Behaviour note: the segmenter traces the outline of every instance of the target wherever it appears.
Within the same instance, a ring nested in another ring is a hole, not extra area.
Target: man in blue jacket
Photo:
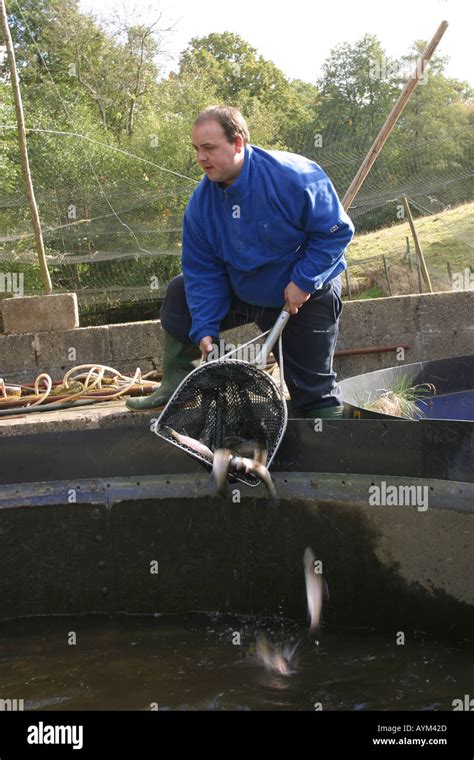
[[[192,136],[197,161],[206,175],[191,196],[183,221],[183,274],[170,281],[160,314],[165,337],[162,385],[151,396],[126,401],[130,409],[155,408],[166,403],[179,383],[193,368],[193,361],[209,352],[223,330],[254,321],[264,332],[272,326],[285,302],[289,304],[292,315],[283,333],[285,378],[297,417],[342,417],[342,398],[333,368],[333,359],[342,304],[340,274],[346,267],[344,252],[353,235],[354,228],[326,174],[315,162],[288,152],[263,150],[250,144],[247,124],[238,109],[225,106],[210,106],[195,120]]]

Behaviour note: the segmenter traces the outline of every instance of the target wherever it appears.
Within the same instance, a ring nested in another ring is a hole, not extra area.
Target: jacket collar
[[[245,153],[243,166],[241,172],[231,185],[225,187],[218,183],[215,183],[220,193],[225,193],[230,196],[241,196],[248,188],[248,183],[249,179],[251,158],[253,151],[251,144],[245,147]]]

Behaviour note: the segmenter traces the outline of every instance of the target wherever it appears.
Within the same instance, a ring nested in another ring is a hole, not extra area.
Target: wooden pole
[[[425,66],[432,56],[448,26],[448,21],[442,21],[435,34],[422,54],[421,58],[386,120],[343,198],[342,204],[347,212],[358,192],[391,132],[425,70]]]
[[[47,265],[39,215],[34,193],[28,158],[26,135],[21,95],[12,39],[9,28],[6,8],[4,0],[0,0],[0,12],[12,84],[18,129],[18,135],[23,177],[30,208],[40,269],[45,293],[49,295],[52,291],[52,284]]]
[[[345,274],[346,284],[349,300],[352,300],[352,296],[351,289],[349,273],[347,268],[346,267]]]
[[[419,293],[423,293],[423,286],[421,272],[420,264],[418,258],[416,258],[415,261],[415,265],[417,273],[418,285],[419,289]]]
[[[388,286],[389,296],[392,296],[392,291],[391,284],[388,267],[385,254],[382,256],[383,260],[384,268]]]
[[[433,289],[423,253],[421,248],[408,201],[407,196],[402,196],[403,203],[412,233],[419,266],[423,275],[423,278],[427,286],[429,292],[432,293]]]

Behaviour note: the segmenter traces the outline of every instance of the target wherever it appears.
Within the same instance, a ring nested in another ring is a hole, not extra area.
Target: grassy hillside
[[[409,238],[411,253],[414,257],[414,246],[408,221],[372,233],[356,235],[347,252],[347,257],[354,299],[388,295],[387,281],[381,256],[386,255],[393,294],[414,292],[418,292],[418,279],[416,268],[412,265],[411,271],[406,256],[406,238]],[[452,290],[452,283],[448,273],[448,262],[452,272],[463,272],[465,268],[474,267],[474,203],[472,202],[432,215],[415,219],[415,224],[422,250],[425,256],[434,290]]]

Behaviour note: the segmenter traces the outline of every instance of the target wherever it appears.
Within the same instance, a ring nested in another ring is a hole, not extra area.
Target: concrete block
[[[67,370],[77,365],[94,363],[110,365],[111,355],[108,334],[108,326],[98,326],[58,332],[45,332],[36,334],[32,337],[34,342],[38,366],[41,371],[52,371],[54,375],[53,379],[61,379]]]
[[[346,348],[367,347],[371,345],[381,345],[381,336],[388,336],[387,344],[399,343],[399,334],[412,332],[414,325],[412,302],[413,296],[394,296],[386,298],[345,302],[339,325],[340,329],[340,348]],[[368,340],[368,336],[372,338],[372,344]]]
[[[413,352],[416,357],[413,361],[426,361],[446,358],[456,355],[456,351],[454,347],[454,333],[452,328],[448,330],[422,331],[414,333],[414,348]],[[458,351],[458,355],[462,353]]]
[[[22,372],[30,372],[33,374],[37,372],[36,355],[32,344],[34,335],[0,335],[0,376],[11,378],[13,371]]]
[[[76,293],[60,293],[55,294],[36,296],[30,296],[18,298],[6,298],[2,300],[2,312],[5,334],[17,334],[56,331],[73,329],[79,326],[78,304]]]
[[[343,357],[336,357],[334,361],[334,367],[337,374],[337,380],[341,380],[378,369],[378,361],[376,355],[355,355],[357,356]]]
[[[442,292],[434,294],[427,294],[419,295],[414,310],[414,329],[425,332],[441,330],[445,330],[448,325],[455,326],[458,322],[460,317],[466,316],[470,314],[474,314],[474,292],[465,291],[467,292]]]
[[[130,368],[133,364],[135,370],[137,366],[149,370],[161,366],[163,354],[164,334],[159,319],[147,321],[112,325],[108,327],[111,355],[111,361],[113,366],[119,369],[126,365]]]
[[[341,320],[337,350],[392,345],[408,344],[404,362],[398,362],[395,351],[335,358],[335,366],[340,379],[386,367],[474,352],[474,328],[469,314],[474,313],[472,292],[450,292],[445,293],[402,296],[364,301],[345,302]],[[108,365],[128,374],[133,373],[138,365],[145,372],[162,365],[164,334],[158,319],[140,322],[18,335],[0,335],[0,374],[13,382],[32,380],[41,371],[48,371],[54,379],[61,379],[67,369],[75,365],[95,362]],[[222,338],[236,345],[245,343],[259,335],[259,328],[253,323],[222,333]]]
[[[455,351],[455,355],[461,355],[474,354],[474,325],[472,326],[460,327],[454,331],[454,340],[453,347]]]

